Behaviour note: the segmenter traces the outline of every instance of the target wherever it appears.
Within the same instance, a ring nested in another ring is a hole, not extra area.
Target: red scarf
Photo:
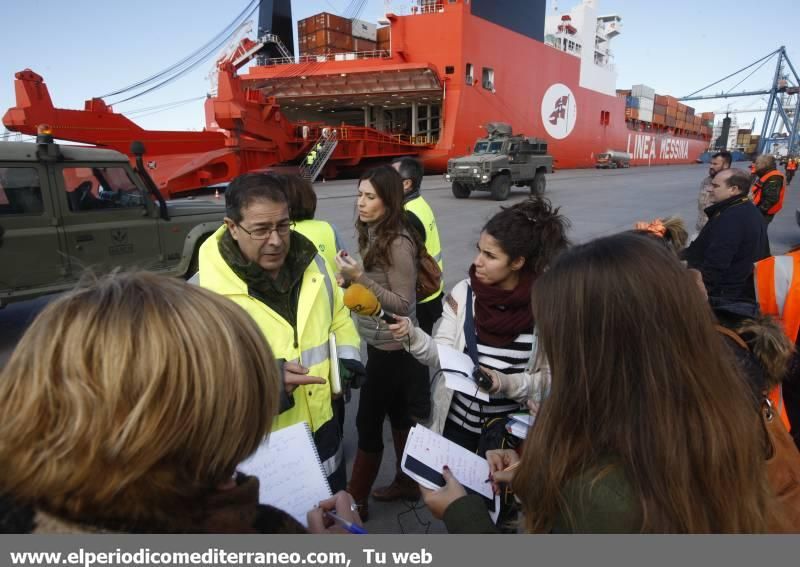
[[[494,347],[504,347],[513,342],[520,334],[533,332],[533,318],[531,306],[531,290],[534,278],[531,274],[525,273],[521,274],[517,286],[512,290],[503,290],[498,287],[484,284],[475,277],[475,265],[469,271],[471,287],[475,296],[475,321],[479,343]]]

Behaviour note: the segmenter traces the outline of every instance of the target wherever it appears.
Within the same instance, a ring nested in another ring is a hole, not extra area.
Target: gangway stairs
[[[338,135],[336,130],[329,130],[326,128],[321,136],[314,144],[309,152],[304,156],[300,171],[300,176],[312,183],[315,181],[333,153],[338,144]]]

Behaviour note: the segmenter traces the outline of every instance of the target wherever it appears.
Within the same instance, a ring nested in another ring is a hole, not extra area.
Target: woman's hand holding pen
[[[494,492],[497,493],[500,489],[500,484],[510,484],[513,479],[514,471],[521,462],[520,458],[516,451],[509,449],[502,449],[498,450],[490,450],[486,452],[486,458],[489,464],[490,470],[490,475],[488,481],[492,482]]]
[[[332,497],[320,502],[317,507],[308,512],[307,517],[309,532],[318,534],[325,533],[336,533],[340,534],[355,533],[364,533],[360,516],[357,512],[353,497],[345,491],[341,491]]]

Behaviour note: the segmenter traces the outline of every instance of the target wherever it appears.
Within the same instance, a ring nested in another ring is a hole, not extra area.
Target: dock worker
[[[786,185],[789,186],[796,172],[797,168],[797,160],[793,158],[790,158],[787,163],[786,168]]]
[[[441,243],[436,220],[433,210],[420,193],[424,170],[422,163],[414,158],[406,157],[397,160],[392,164],[401,176],[403,180],[404,200],[404,207],[407,217],[422,239],[429,254],[435,259],[444,274],[444,267]],[[434,323],[441,317],[443,310],[442,302],[444,285],[444,278],[438,291],[429,297],[417,298],[416,313],[420,326],[427,334],[431,334]]]
[[[758,177],[751,189],[751,198],[762,214],[768,225],[774,217],[782,208],[786,185],[785,177],[778,171],[775,157],[766,153],[757,157],[755,161],[755,172]]]
[[[226,211],[225,224],[202,245],[199,258],[199,285],[227,297],[242,307],[256,321],[282,369],[281,411],[275,420],[273,431],[302,422],[308,423],[325,473],[334,492],[344,488],[346,481],[341,429],[333,411],[330,379],[333,361],[330,356],[329,337],[335,335],[340,372],[366,373],[360,362],[360,339],[332,270],[309,239],[293,230],[287,197],[280,177],[268,174],[246,174],[235,178],[225,193]]]

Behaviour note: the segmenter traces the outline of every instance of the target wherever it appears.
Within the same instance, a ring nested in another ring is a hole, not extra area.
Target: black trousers
[[[418,422],[428,418],[431,410],[429,373],[427,367],[416,361],[406,350],[384,351],[368,345],[367,379],[361,389],[356,420],[358,436],[358,449],[375,454],[383,450],[382,432],[384,419],[388,416],[393,429],[403,430],[408,429]]]
[[[439,293],[437,297],[434,299],[425,303],[416,303],[416,313],[420,328],[431,336],[433,327],[436,322],[442,316],[443,308],[442,301],[443,293]]]

